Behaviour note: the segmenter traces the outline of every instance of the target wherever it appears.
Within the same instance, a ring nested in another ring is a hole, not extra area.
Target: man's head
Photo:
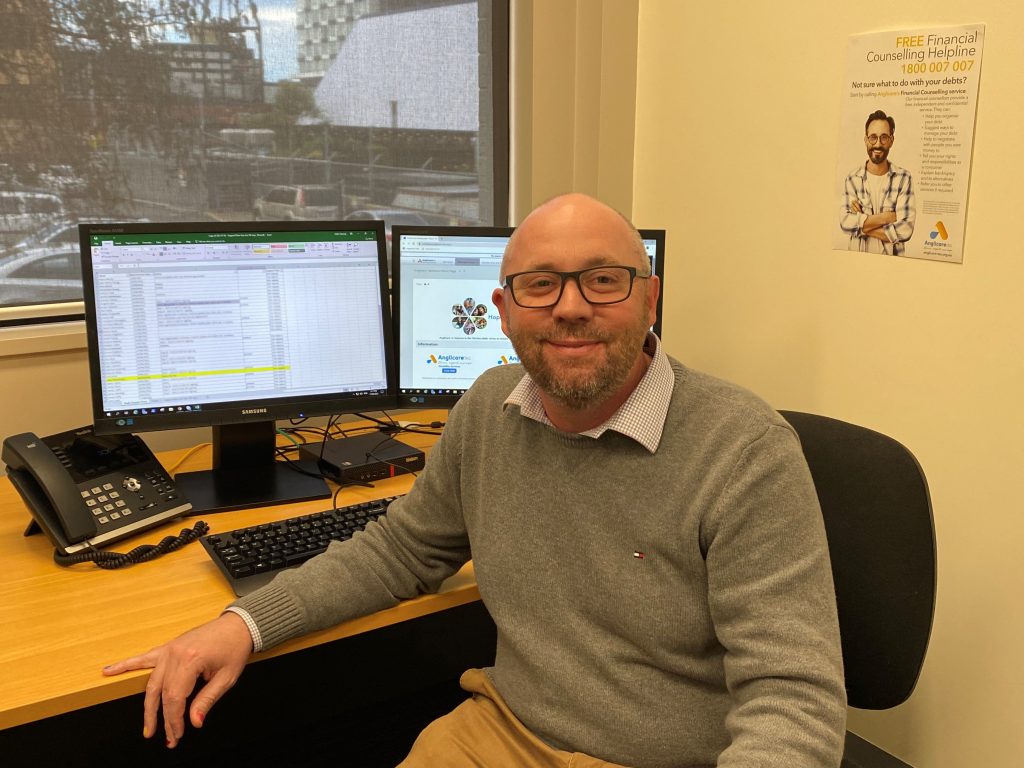
[[[517,227],[505,251],[501,271],[502,288],[495,289],[492,299],[501,316],[503,332],[510,338],[526,370],[544,393],[573,410],[585,410],[622,393],[646,364],[642,349],[646,334],[655,319],[659,286],[637,229],[617,211],[586,195],[574,193],[556,197],[538,207]],[[626,267],[635,270],[635,277],[626,270],[599,270],[572,277],[521,275],[533,271],[573,272],[597,267]],[[555,291],[545,294],[544,286],[554,287]],[[535,306],[555,302],[550,306]]]
[[[865,126],[865,143],[869,160],[876,165],[882,165],[886,164],[889,152],[894,141],[895,127],[894,118],[885,114],[883,110],[877,110],[868,116]]]

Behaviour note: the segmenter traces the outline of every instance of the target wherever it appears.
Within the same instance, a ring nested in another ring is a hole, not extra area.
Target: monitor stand
[[[267,422],[213,426],[213,470],[179,473],[174,477],[177,487],[192,505],[191,515],[219,512],[331,497],[331,493],[314,462],[279,462],[275,460],[276,438],[276,422]]]

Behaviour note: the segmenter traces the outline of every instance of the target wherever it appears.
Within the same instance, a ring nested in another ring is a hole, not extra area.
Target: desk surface
[[[0,730],[142,692],[149,673],[142,671],[106,679],[100,672],[105,664],[142,652],[216,616],[235,597],[225,580],[198,542],[156,560],[115,571],[102,570],[88,563],[64,569],[52,562],[53,547],[43,535],[22,536],[30,515],[6,476],[0,480]],[[439,593],[406,601],[393,608],[285,643],[252,659],[267,658],[412,619],[480,599],[470,563],[447,581]],[[214,533],[328,508],[329,499],[203,516]],[[405,476],[379,482],[372,488],[345,488],[338,497],[339,506],[406,492],[413,478]],[[124,552],[143,543],[152,543],[195,523],[194,517],[169,523],[118,543],[111,549]],[[208,468],[211,456],[208,447],[189,457],[181,470]],[[434,437],[408,434],[402,440],[427,449]],[[158,458],[171,468],[187,451],[167,451]],[[420,415],[427,420],[439,416],[428,412]]]

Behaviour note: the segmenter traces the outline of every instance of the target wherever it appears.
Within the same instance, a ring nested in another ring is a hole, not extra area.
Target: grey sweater
[[[433,591],[472,555],[480,593],[499,630],[496,663],[487,671],[512,710],[535,734],[556,748],[587,753],[623,765],[655,768],[711,766],[835,767],[841,760],[845,720],[845,698],[834,594],[823,526],[813,486],[795,434],[776,412],[746,391],[671,361],[675,382],[662,440],[655,454],[619,433],[608,430],[598,440],[566,434],[527,418],[503,402],[523,375],[519,366],[500,366],[486,373],[460,401],[410,493],[393,504],[384,520],[238,602],[256,620],[265,646],[389,606],[421,592]]]

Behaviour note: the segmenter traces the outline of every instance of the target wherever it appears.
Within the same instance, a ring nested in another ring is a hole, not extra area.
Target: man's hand
[[[237,681],[253,648],[251,636],[242,618],[233,612],[226,612],[217,618],[141,655],[112,664],[103,669],[103,675],[114,675],[138,669],[152,669],[145,693],[143,736],[148,739],[156,733],[158,710],[162,708],[167,748],[173,748],[184,735],[184,706],[199,677],[207,682],[196,695],[190,708],[190,719],[194,727],[201,727],[209,710]]]
[[[855,213],[859,214],[863,212],[863,209],[858,199],[853,199],[850,204],[850,209]]]

